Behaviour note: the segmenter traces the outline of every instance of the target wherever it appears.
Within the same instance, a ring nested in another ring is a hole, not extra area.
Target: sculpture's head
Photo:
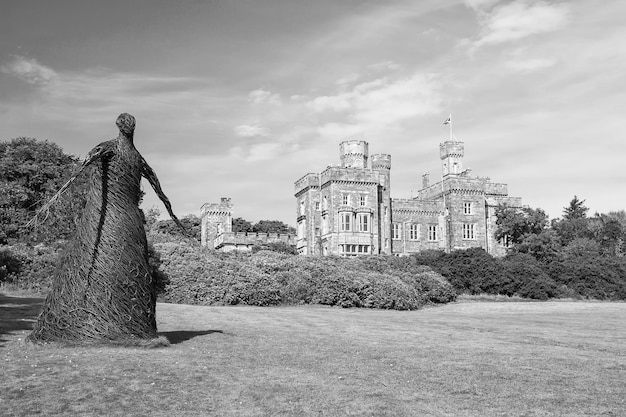
[[[121,113],[116,120],[116,124],[121,133],[128,137],[132,138],[134,132],[135,126],[135,118],[131,115],[127,113]]]

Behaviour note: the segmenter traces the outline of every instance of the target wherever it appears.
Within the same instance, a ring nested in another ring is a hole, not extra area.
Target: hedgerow
[[[455,299],[456,293],[447,281],[427,267],[419,266],[413,269],[398,267],[396,258],[373,257],[348,259],[336,257],[303,257],[263,250],[252,254],[230,253],[219,253],[202,249],[194,244],[154,244],[163,259],[162,268],[171,281],[164,296],[165,301],[180,303],[209,305],[214,304],[242,304],[264,306],[284,304],[319,304],[346,307],[357,307],[408,310],[417,309],[428,303],[445,303]]]
[[[583,256],[558,256],[542,262],[530,254],[515,252],[503,258],[495,258],[478,248],[448,252],[425,252],[411,256],[417,263],[428,265],[450,281],[458,293],[473,294],[496,294],[542,300],[553,298],[576,298],[610,300],[626,300],[626,258],[587,254]]]

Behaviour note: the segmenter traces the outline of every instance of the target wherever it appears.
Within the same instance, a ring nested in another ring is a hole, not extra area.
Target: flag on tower
[[[451,124],[451,113],[448,118],[443,122],[443,125]]]

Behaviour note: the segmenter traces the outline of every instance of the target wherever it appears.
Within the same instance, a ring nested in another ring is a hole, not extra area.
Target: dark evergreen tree
[[[575,195],[567,207],[564,207],[563,214],[563,218],[566,220],[582,219],[587,217],[587,213],[589,209],[584,204],[586,200],[581,200]]]

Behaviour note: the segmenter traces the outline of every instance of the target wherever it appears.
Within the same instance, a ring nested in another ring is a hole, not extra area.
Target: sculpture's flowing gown
[[[42,310],[34,329],[29,338],[34,341],[59,341],[83,343],[103,341],[129,341],[135,339],[147,339],[157,337],[155,314],[156,295],[148,263],[147,246],[142,214],[139,208],[141,193],[140,184],[145,162],[134,146],[132,140],[120,135],[117,139],[102,143],[91,152],[101,154],[87,169],[91,180],[84,213],[77,227],[76,234],[64,253],[54,277],[52,290],[46,299]]]

